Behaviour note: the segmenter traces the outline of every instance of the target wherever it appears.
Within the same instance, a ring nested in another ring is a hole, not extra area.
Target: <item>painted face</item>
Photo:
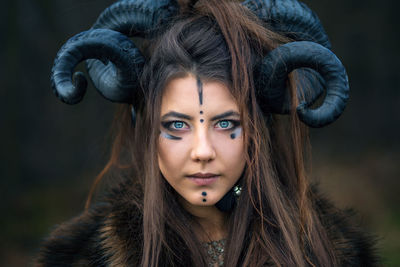
[[[243,136],[241,130],[239,110],[237,104],[226,86],[217,82],[204,83],[190,75],[184,78],[177,78],[170,81],[166,86],[162,100],[160,135],[158,151],[158,161],[161,172],[165,178],[186,203],[195,206],[208,206],[216,204],[234,185],[240,177],[245,165]]]

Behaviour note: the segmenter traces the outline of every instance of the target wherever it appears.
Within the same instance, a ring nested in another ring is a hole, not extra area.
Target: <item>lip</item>
[[[194,173],[196,174],[191,174],[186,177],[192,180],[194,183],[201,186],[204,185],[209,185],[213,183],[218,179],[220,175],[212,173]]]
[[[194,178],[202,178],[204,179],[216,177],[221,175],[219,175],[214,173],[195,173],[193,174],[187,175],[187,177]]]

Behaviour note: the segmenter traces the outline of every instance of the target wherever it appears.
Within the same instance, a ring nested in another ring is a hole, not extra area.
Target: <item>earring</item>
[[[236,195],[234,196],[238,198],[241,194],[242,190],[242,187],[238,185],[236,185],[235,187],[234,185],[233,192],[233,194]]]
[[[215,204],[215,205],[220,211],[227,212],[231,211],[235,205],[237,200],[241,193],[242,189],[242,187],[238,185],[236,185],[224,195],[222,199]]]

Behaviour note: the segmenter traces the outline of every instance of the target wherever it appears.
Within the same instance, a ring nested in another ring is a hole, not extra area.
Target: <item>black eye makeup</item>
[[[178,136],[171,135],[165,132],[161,131],[160,134],[161,136],[167,139],[174,140],[182,140],[182,138],[180,137],[176,137]]]

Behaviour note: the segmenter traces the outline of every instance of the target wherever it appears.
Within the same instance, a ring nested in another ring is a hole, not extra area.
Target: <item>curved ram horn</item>
[[[260,105],[264,111],[269,112],[279,113],[279,110],[271,110],[271,103],[279,102],[283,102],[285,95],[283,91],[275,88],[285,88],[288,74],[292,71],[299,68],[310,68],[316,70],[322,77],[325,80],[327,89],[326,96],[321,106],[315,109],[309,109],[307,103],[301,103],[297,108],[297,113],[301,121],[312,127],[322,127],[332,122],[338,118],[345,108],[349,95],[349,87],[347,75],[344,67],[338,58],[328,49],[316,43],[304,41],[285,44],[273,50],[264,58],[259,70],[258,88],[264,88],[258,92],[260,99]]]
[[[310,41],[317,42],[330,50],[331,46],[327,35],[317,15],[303,3],[296,0],[247,0],[241,3],[250,10],[262,21],[274,30],[296,41]],[[325,83],[317,71],[310,69],[296,69],[297,76],[301,82],[298,85],[298,97],[304,96],[304,101],[310,105],[316,101],[322,94],[325,87]],[[284,94],[282,102],[271,103],[280,114],[288,114],[290,111],[290,97],[286,86],[280,88],[276,88],[276,94]]]
[[[107,65],[109,72],[107,78],[97,81],[98,84],[105,84],[96,88],[106,98],[115,102],[122,102],[131,103],[134,91],[138,86],[138,76],[143,67],[144,60],[139,51],[131,40],[121,33],[106,29],[96,29],[83,32],[76,35],[67,41],[57,54],[52,70],[51,77],[52,85],[54,92],[60,100],[71,105],[79,102],[83,98],[86,88],[87,83],[85,78],[82,73],[72,74],[77,64],[84,60],[94,58],[100,60]],[[74,75],[74,82],[71,80]]]
[[[177,13],[179,9],[177,2],[174,0],[160,0],[156,1],[142,0],[124,0],[114,3],[102,12],[92,28],[94,29],[98,28],[115,30],[124,34],[130,37],[144,37],[158,26],[165,22],[171,17]],[[109,85],[113,86],[114,82],[109,82],[114,76],[115,78],[113,67],[110,65],[105,65],[98,60],[87,60],[86,65],[89,74],[95,87],[102,91],[107,91],[112,89]],[[120,83],[122,84],[125,82],[121,80]]]

